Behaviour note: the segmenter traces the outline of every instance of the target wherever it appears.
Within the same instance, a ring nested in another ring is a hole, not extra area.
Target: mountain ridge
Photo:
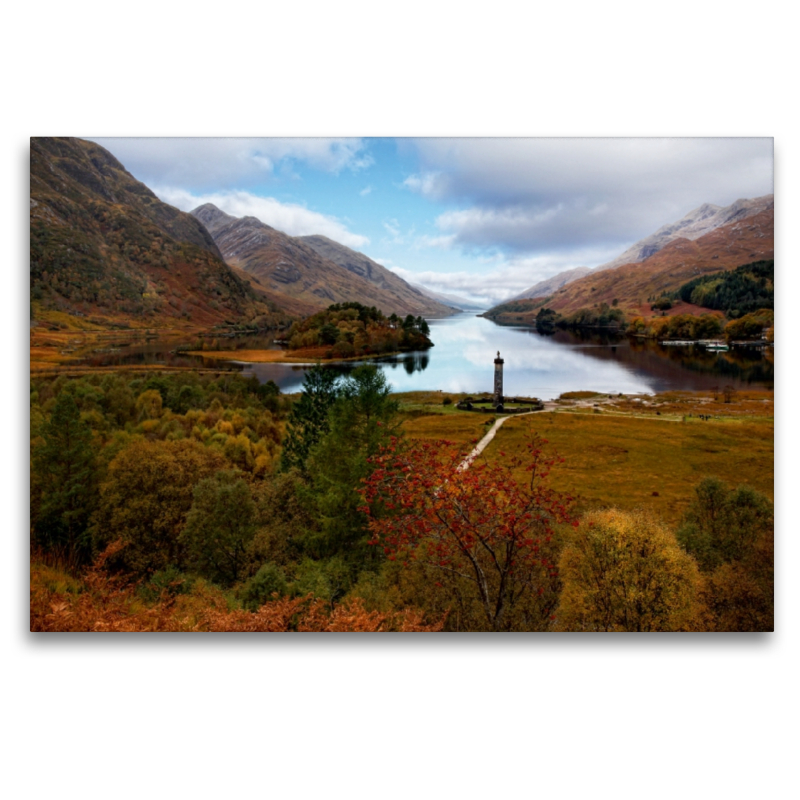
[[[386,314],[441,316],[451,314],[453,310],[426,298],[400,278],[365,256],[322,236],[292,237],[251,216],[239,218],[230,215],[207,202],[189,212],[206,227],[228,263],[244,270],[256,278],[265,289],[277,291],[320,309],[334,303],[353,301],[378,308]],[[319,250],[331,253],[337,260],[322,255]],[[347,267],[336,261],[347,262]]]
[[[590,274],[594,274],[628,264],[640,263],[658,252],[671,242],[681,238],[693,241],[722,226],[738,220],[742,220],[774,207],[774,193],[750,199],[739,199],[725,207],[705,203],[689,212],[677,221],[661,226],[658,230],[633,244],[615,259],[592,268],[579,267],[561,272],[534,285],[503,302],[548,297],[567,285]]]

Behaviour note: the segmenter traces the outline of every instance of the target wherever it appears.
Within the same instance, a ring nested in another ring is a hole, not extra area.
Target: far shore
[[[246,363],[314,363],[318,361],[331,363],[353,361],[362,361],[366,359],[381,358],[402,355],[400,351],[376,354],[367,354],[351,357],[327,357],[330,348],[311,348],[292,351],[280,350],[249,350],[187,351],[189,355],[215,360],[236,361]]]

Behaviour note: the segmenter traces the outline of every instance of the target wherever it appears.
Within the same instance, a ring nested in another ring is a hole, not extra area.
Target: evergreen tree
[[[307,459],[311,448],[316,444],[329,429],[328,412],[340,395],[339,376],[332,371],[317,365],[305,374],[301,399],[293,405],[289,420],[281,458],[281,470],[286,471],[294,467],[305,473]]]
[[[87,533],[89,518],[93,509],[95,465],[91,428],[81,419],[77,404],[71,392],[63,391],[58,394],[50,420],[41,427],[42,444],[33,451],[33,464],[42,493],[38,517],[33,522],[34,540],[42,546],[58,552],[72,561],[85,562],[91,554],[90,538]]]

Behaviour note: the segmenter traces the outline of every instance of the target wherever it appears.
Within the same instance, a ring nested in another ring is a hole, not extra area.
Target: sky
[[[208,201],[235,217],[250,215],[291,235],[321,234],[363,253],[406,279],[437,291],[459,295],[485,306],[497,304],[560,272],[580,266],[594,267],[609,261],[639,240],[704,203],[726,206],[738,199],[773,193],[773,142],[772,138],[94,138],[163,200],[187,212]]]

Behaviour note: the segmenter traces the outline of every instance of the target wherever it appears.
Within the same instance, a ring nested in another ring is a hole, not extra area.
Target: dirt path
[[[543,412],[550,409],[545,408],[541,410],[500,417],[465,459],[458,467],[458,471],[463,471],[469,468],[474,459],[481,454],[488,444],[492,441],[500,427],[508,420],[512,418],[517,418],[529,415]]]

